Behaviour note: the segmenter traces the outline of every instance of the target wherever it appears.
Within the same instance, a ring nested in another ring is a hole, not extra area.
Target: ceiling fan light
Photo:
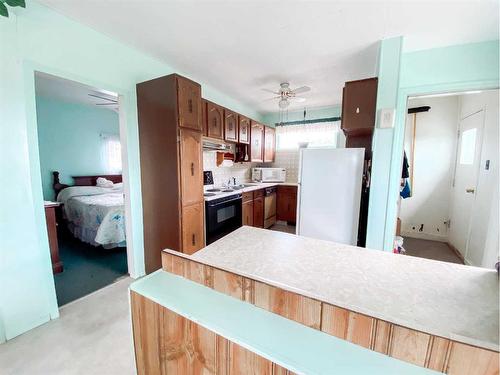
[[[288,107],[289,105],[289,101],[285,99],[281,99],[278,104],[279,104],[279,108],[283,109]]]

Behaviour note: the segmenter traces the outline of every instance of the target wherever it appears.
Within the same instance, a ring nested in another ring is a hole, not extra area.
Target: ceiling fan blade
[[[109,101],[115,103],[117,103],[117,100],[115,99],[113,99],[103,96],[92,94],[89,93],[88,96],[89,96],[100,99]]]
[[[260,90],[274,94],[279,95],[279,92],[276,92],[272,90],[264,88],[263,88]]]
[[[97,103],[94,105],[101,106],[118,106],[118,103]]]
[[[291,101],[300,103],[301,102],[305,102],[306,100],[306,98],[300,97],[290,97],[289,100]]]
[[[275,96],[277,97],[273,97],[262,100],[264,101],[270,101],[278,99],[281,99],[281,96]]]
[[[290,91],[293,92],[295,94],[307,92],[311,90],[311,88],[307,86],[303,86],[292,90]]]

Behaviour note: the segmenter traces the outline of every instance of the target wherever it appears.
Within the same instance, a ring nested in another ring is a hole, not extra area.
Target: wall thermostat
[[[387,108],[385,109],[380,109],[379,112],[379,118],[378,127],[381,128],[392,128],[394,127],[395,115],[395,109]]]

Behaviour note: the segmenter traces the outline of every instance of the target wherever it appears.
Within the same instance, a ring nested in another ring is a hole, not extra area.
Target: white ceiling
[[[289,81],[292,88],[307,85],[313,89],[305,95],[307,107],[334,105],[341,102],[342,88],[345,81],[374,76],[378,49],[378,41],[384,38],[405,35],[405,50],[414,50],[494,39],[498,38],[499,9],[497,0],[394,0],[336,1],[190,0],[180,1],[154,0],[93,0],[40,0],[46,5],[65,15],[158,58],[261,112],[276,112],[278,103],[264,100],[270,96],[262,88],[277,89],[280,82]],[[305,104],[295,104],[301,109]]]
[[[40,72],[36,72],[35,79],[35,84],[36,94],[46,97],[52,98],[66,102],[90,105],[109,110],[118,111],[118,104],[108,105],[118,100],[118,95],[108,91],[91,87],[80,83]]]

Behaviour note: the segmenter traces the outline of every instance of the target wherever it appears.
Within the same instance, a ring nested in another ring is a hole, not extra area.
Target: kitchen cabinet
[[[202,115],[201,90],[201,86],[198,84],[186,78],[177,75],[176,84],[177,82],[177,98],[179,127],[181,127],[193,129],[199,131],[203,131],[201,119]]]
[[[375,124],[376,105],[378,81],[377,77],[355,81],[346,82],[343,91],[342,112],[341,127],[346,134],[367,134],[373,131]]]
[[[284,221],[291,223],[296,223],[297,199],[297,186],[289,186],[279,185],[277,192],[277,220]]]
[[[254,201],[252,200],[242,203],[242,224],[245,225],[249,226],[253,226],[254,220]]]
[[[264,162],[274,162],[275,158],[275,129],[270,127],[265,126],[264,137]]]
[[[238,114],[228,109],[224,109],[224,138],[226,141],[237,142],[238,140]]]
[[[258,123],[252,121],[251,126],[251,132],[250,139],[251,143],[250,152],[251,162],[264,162],[263,155],[264,126]]]
[[[224,111],[223,107],[209,101],[206,101],[206,130],[205,135],[212,138],[220,139],[224,139]]]
[[[238,141],[239,143],[248,144],[250,143],[250,128],[251,120],[245,116],[239,115],[239,134]]]
[[[254,192],[253,211],[253,226],[256,227],[263,228],[264,226],[264,191],[262,190],[258,190]]]
[[[183,253],[192,254],[204,246],[204,203],[200,202],[193,205],[187,206],[182,208],[182,214],[184,225],[182,227],[182,239]]]
[[[137,99],[140,151],[144,241],[144,256],[146,273],[151,273],[161,267],[161,251],[166,248],[188,253],[192,253],[204,246],[202,155],[201,139],[203,128],[202,120],[203,110],[200,85],[176,74],[173,74],[137,84]]]

